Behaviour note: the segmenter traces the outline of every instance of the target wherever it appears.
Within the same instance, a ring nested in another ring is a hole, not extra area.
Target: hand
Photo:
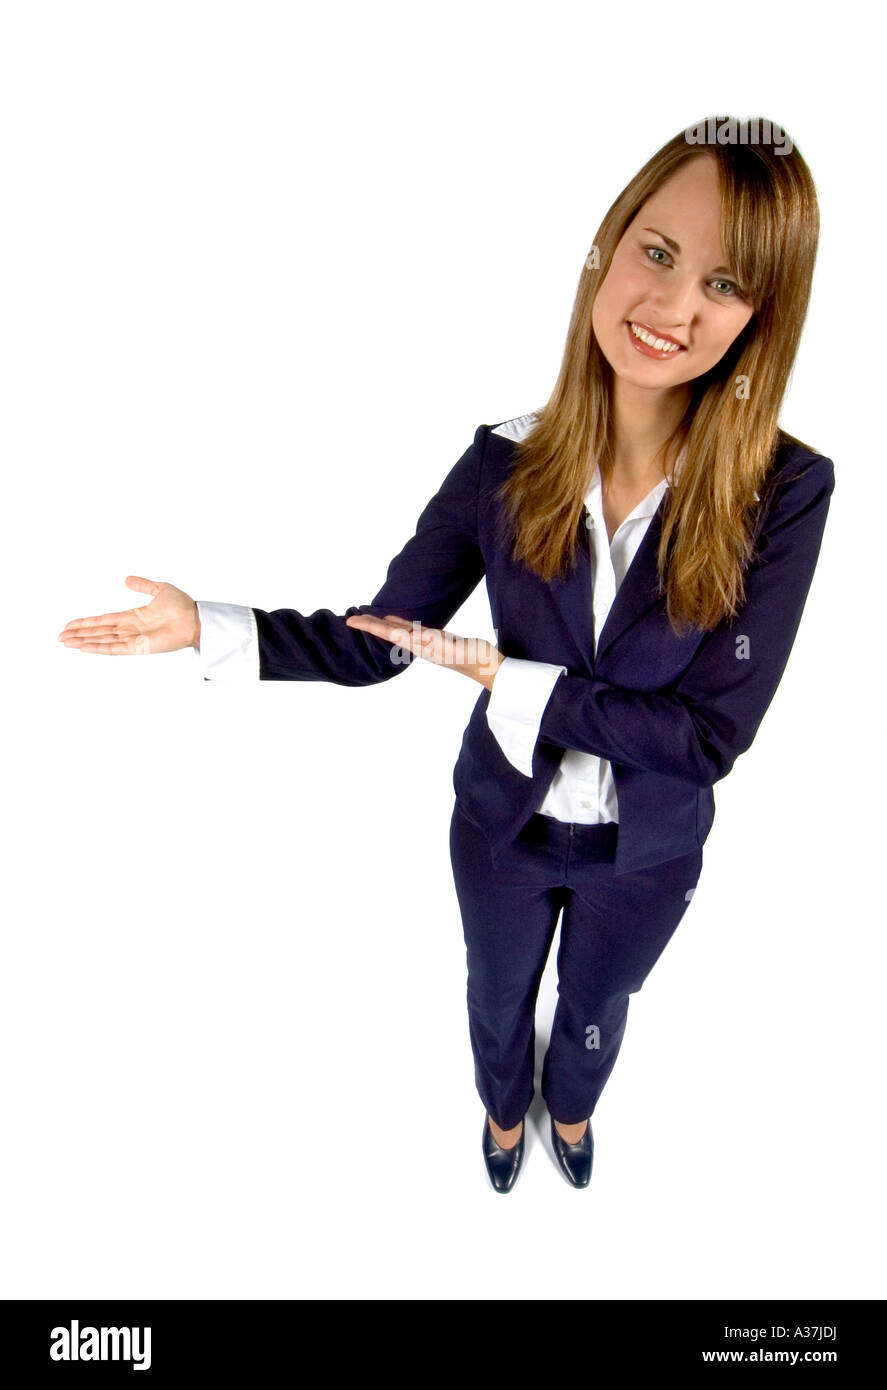
[[[58,640],[81,651],[108,655],[153,654],[173,651],[193,646],[199,649],[200,635],[199,616],[196,603],[189,595],[169,583],[152,581],[138,576],[126,576],[127,587],[153,596],[151,602],[131,610],[71,620],[58,636]]]
[[[424,627],[417,622],[391,615],[381,618],[370,615],[351,615],[346,620],[346,625],[365,631],[404,648],[436,664],[449,666],[479,682],[491,691],[496,672],[504,659],[504,654],[484,639],[465,639],[443,630]]]

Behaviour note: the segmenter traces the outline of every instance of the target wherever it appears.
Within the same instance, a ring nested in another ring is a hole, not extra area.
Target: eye
[[[718,291],[719,297],[726,298],[732,297],[749,298],[748,293],[734,282],[726,279],[719,278],[711,282],[714,285],[722,285],[728,287],[726,291]],[[660,246],[650,245],[642,247],[654,264],[663,265],[672,259],[670,253]],[[650,253],[654,253],[658,256],[665,257],[667,260],[654,260]]]

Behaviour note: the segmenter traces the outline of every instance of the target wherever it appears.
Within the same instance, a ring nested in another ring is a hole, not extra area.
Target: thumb
[[[139,592],[149,594],[155,598],[159,593],[161,588],[161,584],[140,576],[129,575],[125,579],[125,584],[129,587]]]

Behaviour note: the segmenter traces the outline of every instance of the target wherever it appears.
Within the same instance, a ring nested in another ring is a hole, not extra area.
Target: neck
[[[668,391],[656,391],[634,387],[617,377],[614,381],[613,478],[629,486],[665,476],[664,462],[657,460],[657,455],[682,419],[691,396],[691,389],[689,385],[674,388]]]

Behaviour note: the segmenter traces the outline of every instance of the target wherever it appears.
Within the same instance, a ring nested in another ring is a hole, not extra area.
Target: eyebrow
[[[651,232],[658,236],[666,243],[669,248],[677,254],[681,254],[681,247],[677,242],[656,229],[646,226],[643,230]],[[713,269],[711,274],[726,274],[730,275],[735,273],[730,268],[722,265]]]

